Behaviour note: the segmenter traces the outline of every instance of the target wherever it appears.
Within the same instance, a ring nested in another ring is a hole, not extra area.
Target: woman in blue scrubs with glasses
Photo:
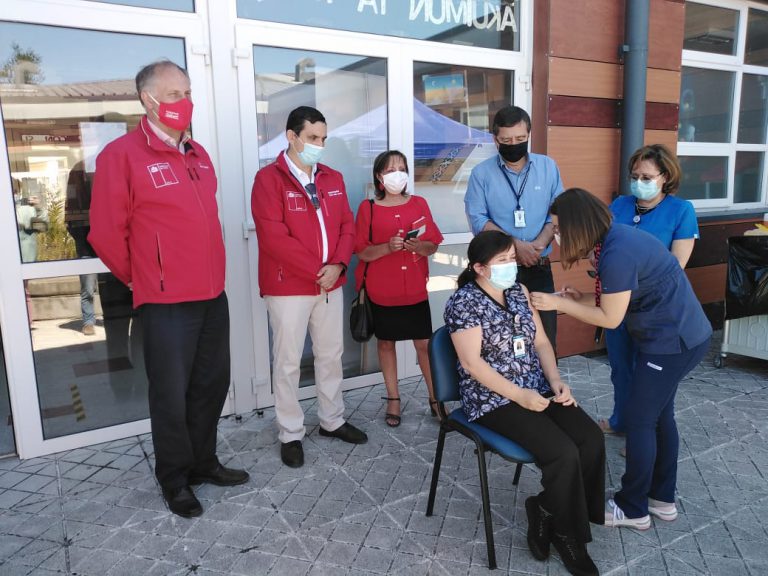
[[[701,360],[708,350],[712,329],[677,258],[655,237],[637,228],[614,222],[611,212],[600,200],[585,190],[574,188],[566,191],[555,200],[550,210],[563,266],[567,268],[587,257],[595,262],[599,288],[596,305],[577,290],[567,287],[559,294],[531,293],[531,304],[539,310],[557,310],[590,324],[615,329],[623,320],[636,353],[628,400],[632,410],[626,412],[627,463],[620,490],[606,502],[605,521],[606,526],[625,526],[644,531],[651,527],[651,516],[670,522],[678,517],[675,501],[679,439],[674,416],[674,401],[679,383]]]
[[[693,250],[695,240],[699,235],[695,211],[691,202],[675,197],[680,182],[681,172],[677,158],[663,145],[655,144],[640,148],[631,157],[628,163],[631,183],[631,195],[618,197],[609,206],[615,222],[632,226],[650,233],[662,242],[678,261],[681,268],[685,268]],[[623,321],[617,328],[605,330],[605,341],[611,368],[611,378],[614,389],[614,409],[609,419],[598,422],[603,432],[624,434],[626,430],[625,421],[626,404],[635,363],[636,350]]]

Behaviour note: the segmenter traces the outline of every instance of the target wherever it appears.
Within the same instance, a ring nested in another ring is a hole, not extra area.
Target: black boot
[[[586,545],[577,541],[575,538],[561,535],[552,532],[552,542],[560,557],[569,573],[575,576],[599,576],[599,571],[587,552]]]
[[[541,507],[536,496],[532,496],[526,499],[525,504],[528,522],[527,540],[529,548],[534,558],[540,561],[544,560],[549,556],[551,536],[550,533],[550,525],[551,515]]]

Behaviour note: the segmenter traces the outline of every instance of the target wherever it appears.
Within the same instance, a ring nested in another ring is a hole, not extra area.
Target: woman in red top
[[[435,252],[443,237],[433,220],[427,203],[423,198],[407,194],[408,170],[406,158],[400,151],[384,151],[377,157],[372,166],[376,200],[362,202],[357,212],[356,229],[356,252],[361,262],[355,271],[358,291],[364,275],[368,296],[372,304],[379,362],[385,381],[388,402],[385,420],[390,427],[398,426],[401,420],[397,373],[396,340],[412,340],[417,353],[418,361],[428,388],[430,408],[434,416],[434,400],[427,349],[428,341],[432,333],[431,317],[426,286],[429,275],[428,257]]]

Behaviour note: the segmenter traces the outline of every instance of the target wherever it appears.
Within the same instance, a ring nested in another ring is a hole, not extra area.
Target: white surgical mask
[[[297,151],[297,154],[302,163],[308,166],[313,166],[319,162],[322,157],[324,151],[324,147],[319,146],[309,143],[302,142],[304,145],[304,149],[300,152]]]
[[[382,178],[382,182],[386,191],[389,193],[394,195],[403,193],[408,182],[408,174],[403,171],[396,171],[390,173],[384,174]]]
[[[513,286],[516,280],[517,272],[517,262],[509,262],[502,264],[494,264],[490,266],[491,272],[490,278],[488,279],[492,286],[501,290],[505,290]]]

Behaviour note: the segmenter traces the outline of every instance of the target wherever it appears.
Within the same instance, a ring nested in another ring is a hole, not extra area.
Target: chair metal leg
[[[523,463],[518,463],[516,467],[516,469],[513,481],[513,485],[518,485],[523,465],[521,464]]]
[[[496,561],[494,540],[491,515],[487,473],[486,469],[485,452],[481,444],[477,444],[477,450],[482,500],[486,537],[488,559],[489,569],[494,570],[497,566]]]
[[[440,470],[446,433],[444,426],[441,426],[440,428],[436,450],[431,483],[426,514],[426,516],[431,516],[433,513],[434,504],[437,486]]]

